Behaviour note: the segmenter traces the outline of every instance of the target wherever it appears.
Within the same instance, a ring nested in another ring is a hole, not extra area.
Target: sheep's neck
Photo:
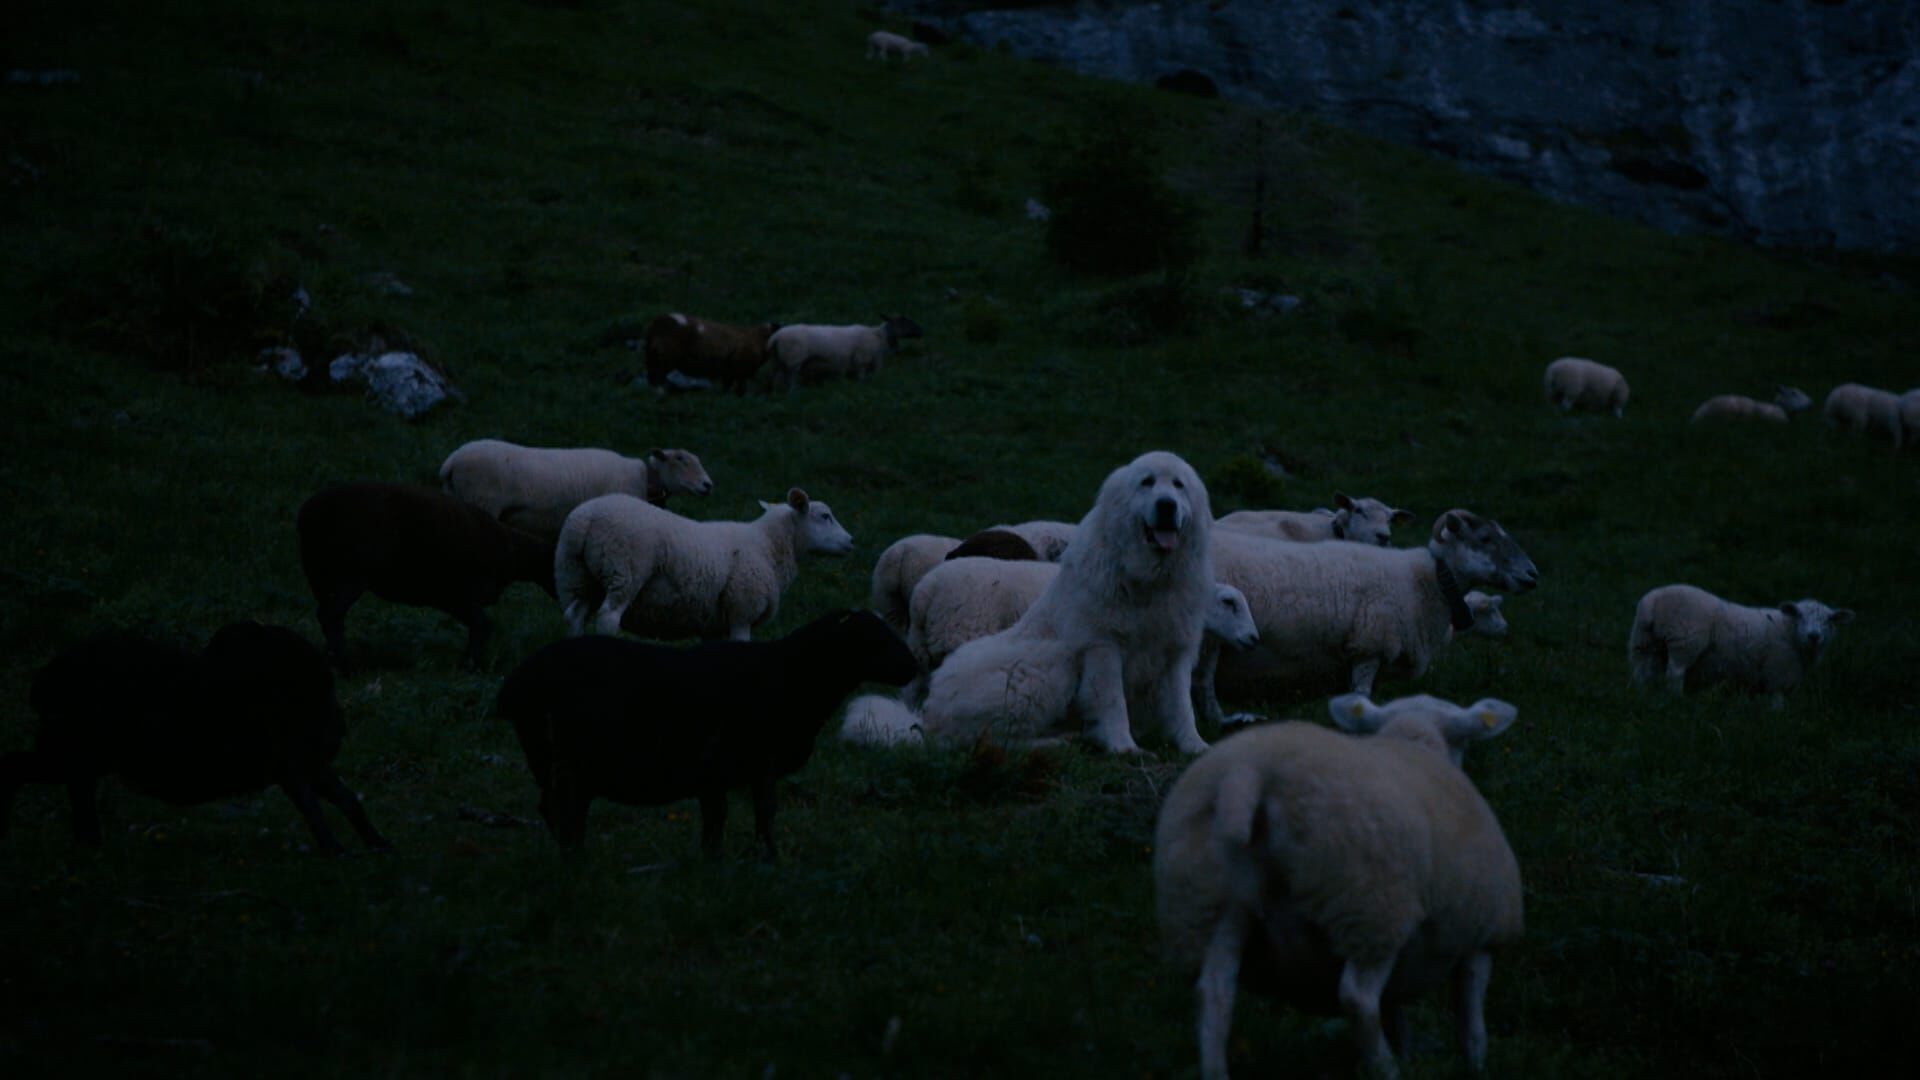
[[[1474,623],[1472,612],[1465,602],[1464,593],[1442,554],[1429,544],[1427,550],[1434,560],[1435,578],[1443,598],[1447,604],[1451,626],[1456,632],[1470,629]]]

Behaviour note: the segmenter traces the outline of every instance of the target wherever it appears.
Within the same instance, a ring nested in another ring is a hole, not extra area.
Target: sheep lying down
[[[1193,763],[1172,788],[1161,810],[1155,833],[1154,868],[1158,920],[1167,957],[1196,978],[1197,1030],[1203,1076],[1223,1079],[1235,994],[1242,987],[1310,1011],[1346,1015],[1363,1061],[1375,1075],[1391,1076],[1408,1046],[1407,1005],[1430,988],[1452,984],[1462,1053],[1475,1071],[1483,1067],[1487,1044],[1483,1005],[1494,953],[1522,936],[1523,902],[1519,866],[1495,816],[1460,766],[1467,746],[1502,734],[1518,715],[1513,705],[1489,698],[1463,708],[1422,694],[1381,706],[1352,693],[1332,700],[1329,712],[1346,735],[1300,721],[1264,726],[1224,739]]]

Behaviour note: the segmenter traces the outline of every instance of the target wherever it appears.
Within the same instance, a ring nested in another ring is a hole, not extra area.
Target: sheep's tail
[[[1242,763],[1223,778],[1215,798],[1212,833],[1226,864],[1238,870],[1229,876],[1235,900],[1251,908],[1259,904],[1263,878],[1260,868],[1272,864],[1266,856],[1281,842],[1284,825],[1277,814],[1277,801],[1266,798],[1264,779],[1260,769],[1250,763]]]
[[[920,742],[923,738],[919,715],[895,699],[881,695],[863,695],[848,704],[840,734],[842,741],[863,745],[885,746],[905,742]]]

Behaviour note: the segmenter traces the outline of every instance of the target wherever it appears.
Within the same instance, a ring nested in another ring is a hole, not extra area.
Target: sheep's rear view
[[[540,811],[560,846],[571,851],[583,843],[590,804],[597,797],[631,805],[661,805],[693,797],[701,802],[703,850],[709,858],[719,857],[729,789],[747,786],[753,794],[757,830],[766,860],[777,857],[772,829],[776,781],[799,770],[811,756],[817,733],[844,697],[865,680],[902,686],[918,669],[904,643],[873,613],[845,611],[823,616],[782,639],[769,642],[717,641],[680,649],[605,637],[573,638],[546,647],[513,670],[500,691],[496,713],[513,724],[541,793]]]
[[[341,849],[324,818],[318,799],[334,802],[369,847],[388,847],[332,768],[344,731],[326,658],[292,630],[253,623],[236,623],[219,630],[201,656],[128,634],[110,634],[78,644],[61,653],[36,676],[29,697],[42,722],[32,750],[0,755],[0,835],[4,835],[15,791],[25,783],[54,783],[68,786],[75,839],[93,845],[102,839],[94,787],[100,777],[114,775],[130,790],[177,805],[191,805],[280,786],[299,809],[321,850],[336,854]]]

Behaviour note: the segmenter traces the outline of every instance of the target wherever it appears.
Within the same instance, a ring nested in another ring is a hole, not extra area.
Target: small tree
[[[1158,270],[1177,272],[1191,265],[1201,254],[1197,215],[1187,200],[1165,180],[1150,148],[1135,130],[1104,122],[1069,143],[1050,171],[1044,189],[1051,211],[1046,234],[1049,251],[1067,267],[1080,273],[1127,276]]]

